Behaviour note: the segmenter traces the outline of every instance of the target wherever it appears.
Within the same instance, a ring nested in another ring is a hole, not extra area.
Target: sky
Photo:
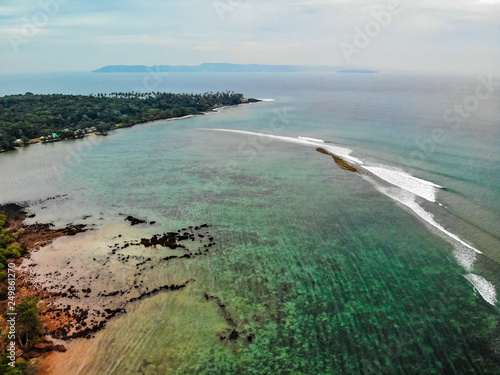
[[[275,0],[20,0],[16,1],[0,0],[0,73],[90,71],[108,65],[196,65],[207,62],[308,65],[348,66],[378,69],[457,73],[500,74],[500,0]]]

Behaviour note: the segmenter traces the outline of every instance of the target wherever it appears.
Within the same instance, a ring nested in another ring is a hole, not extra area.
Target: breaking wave
[[[449,242],[454,246],[454,256],[467,272],[471,272],[475,261],[478,254],[483,254],[479,250],[470,245],[453,233],[447,230],[435,220],[433,215],[422,207],[417,201],[418,197],[442,206],[436,199],[437,192],[444,187],[413,176],[403,171],[384,166],[366,165],[359,159],[351,155],[353,151],[348,148],[326,144],[324,140],[308,137],[300,136],[296,138],[241,130],[221,129],[203,129],[206,130],[236,133],[254,136],[270,138],[311,147],[320,147],[332,154],[355,164],[358,170],[363,172],[364,177],[374,185],[378,191],[410,209],[413,213],[437,230]],[[489,303],[494,305],[497,301],[495,287],[483,277],[470,273],[465,276],[483,298]],[[381,183],[381,179],[389,185]]]

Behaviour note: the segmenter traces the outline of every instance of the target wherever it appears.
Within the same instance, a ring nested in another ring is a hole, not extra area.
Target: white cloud
[[[88,61],[128,64],[139,60],[148,65],[173,63],[192,64],[211,60],[246,63],[272,63],[346,65],[338,45],[342,41],[352,41],[356,27],[362,28],[372,19],[371,10],[385,8],[390,0],[259,0],[219,1],[232,6],[221,18],[215,9],[213,1],[197,0],[151,0],[146,3],[137,0],[89,0],[85,2],[68,2],[31,42],[22,46],[15,61],[40,54],[39,63],[50,60],[52,69],[55,60],[61,70],[74,70],[69,58],[60,52],[61,45],[73,44],[71,60],[80,69],[90,69]],[[394,16],[390,24],[354,60],[357,65],[406,69],[436,69],[447,70],[451,67],[465,71],[499,67],[500,15],[500,0],[404,0],[402,13]],[[23,17],[28,17],[38,10],[38,1],[29,1],[0,7],[1,18],[0,35],[5,35],[13,31],[22,32]],[[0,63],[0,71],[12,68],[12,51],[6,50]],[[6,46],[7,38],[1,38],[0,46]]]

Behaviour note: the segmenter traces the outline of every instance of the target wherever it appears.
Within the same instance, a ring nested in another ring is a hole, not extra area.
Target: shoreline
[[[24,358],[28,360],[38,358],[51,351],[67,351],[62,343],[55,343],[49,333],[67,324],[70,319],[61,319],[50,306],[57,301],[58,296],[42,288],[37,288],[32,282],[31,275],[20,267],[25,259],[29,259],[32,253],[48,245],[57,238],[65,236],[72,236],[90,230],[84,225],[75,225],[69,224],[62,228],[54,228],[53,223],[46,223],[24,224],[25,219],[31,216],[26,211],[26,206],[14,203],[0,205],[0,212],[7,216],[9,231],[24,231],[16,241],[22,245],[23,249],[20,257],[16,259],[10,259],[11,263],[15,264],[15,277],[16,283],[15,302],[17,306],[23,297],[34,297],[39,299],[39,318],[43,326],[44,332],[39,343],[35,344],[30,350],[21,352],[18,358]],[[3,317],[7,311],[8,299],[0,301],[0,313]]]
[[[95,132],[87,133],[80,137],[60,139],[47,141],[42,141],[38,138],[30,139],[28,143],[18,147],[14,147],[13,149],[6,150],[0,149],[0,154],[7,153],[15,152],[27,147],[38,144],[42,144],[55,143],[72,140],[84,139],[90,136],[107,136],[108,132],[115,131],[121,129],[135,127],[133,126],[163,121],[175,120],[179,120],[205,115],[211,113],[218,113],[218,109],[222,109],[228,107],[236,107],[241,105],[250,104],[270,101],[267,99],[251,99],[243,98],[240,103],[231,105],[227,105],[215,106],[211,108],[206,112],[201,112],[194,114],[180,116],[170,117],[159,119],[140,122],[125,126],[121,126],[113,128],[103,132],[93,131]]]
[[[26,360],[41,359],[42,363],[33,363],[43,374],[47,364],[43,363],[45,358],[53,356],[52,352],[66,352],[66,344],[77,338],[93,339],[96,333],[104,329],[113,317],[127,313],[126,308],[131,304],[164,293],[177,293],[197,281],[191,278],[161,284],[143,285],[143,280],[153,268],[164,267],[171,262],[188,262],[200,257],[208,256],[214,251],[216,243],[210,232],[211,225],[203,224],[180,229],[174,232],[156,234],[149,238],[119,241],[112,246],[108,246],[107,259],[97,267],[101,270],[93,280],[78,282],[78,273],[75,278],[58,280],[58,276],[67,272],[77,272],[73,267],[65,268],[56,267],[48,274],[41,274],[35,259],[31,255],[46,246],[59,237],[74,235],[91,230],[90,226],[69,224],[62,228],[55,228],[53,223],[24,224],[25,219],[34,217],[26,212],[27,204],[8,203],[0,206],[0,212],[8,216],[8,230],[25,230],[17,241],[23,245],[23,251],[20,257],[9,262],[15,263],[16,277],[16,305],[26,296],[38,298],[39,317],[43,325],[43,333],[40,337],[40,341],[28,350],[21,351],[18,345],[16,355]],[[110,263],[128,265],[135,274],[131,276],[135,283],[125,288],[108,284],[99,284],[97,278],[110,269]],[[221,311],[228,323],[228,329],[220,339],[234,341],[246,332],[235,324],[227,311]],[[130,215],[120,214],[129,225],[154,225],[156,221],[148,221],[136,218]],[[0,301],[0,311],[2,316],[6,316],[8,300]],[[36,276],[48,277],[56,285],[49,285]],[[170,253],[168,257],[158,256],[158,247]],[[138,249],[141,255],[134,255],[134,249]],[[94,297],[98,298],[98,303],[93,302]],[[73,254],[68,249],[68,255]]]

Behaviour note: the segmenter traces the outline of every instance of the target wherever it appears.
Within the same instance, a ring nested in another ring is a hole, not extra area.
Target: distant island
[[[37,95],[30,93],[0,97],[0,152],[12,150],[20,146],[42,142],[53,142],[69,139],[82,138],[88,134],[106,135],[109,131],[151,121],[201,114],[222,106],[230,106],[260,101],[256,99],[245,99],[243,95],[228,91],[224,92],[197,94],[151,93],[119,93],[88,95],[64,95],[60,94],[44,95]]]
[[[142,65],[118,65],[106,66],[93,71],[93,73],[146,73],[155,72],[159,73],[166,72],[170,73],[183,72],[207,72],[241,73],[264,72],[284,73],[299,72],[326,72],[349,73],[376,73],[377,71],[371,70],[355,69],[351,69],[343,67],[321,66],[280,65],[239,64],[221,63],[204,63],[204,64],[193,66],[182,65],[178,66],[166,65],[157,65],[149,67]]]

